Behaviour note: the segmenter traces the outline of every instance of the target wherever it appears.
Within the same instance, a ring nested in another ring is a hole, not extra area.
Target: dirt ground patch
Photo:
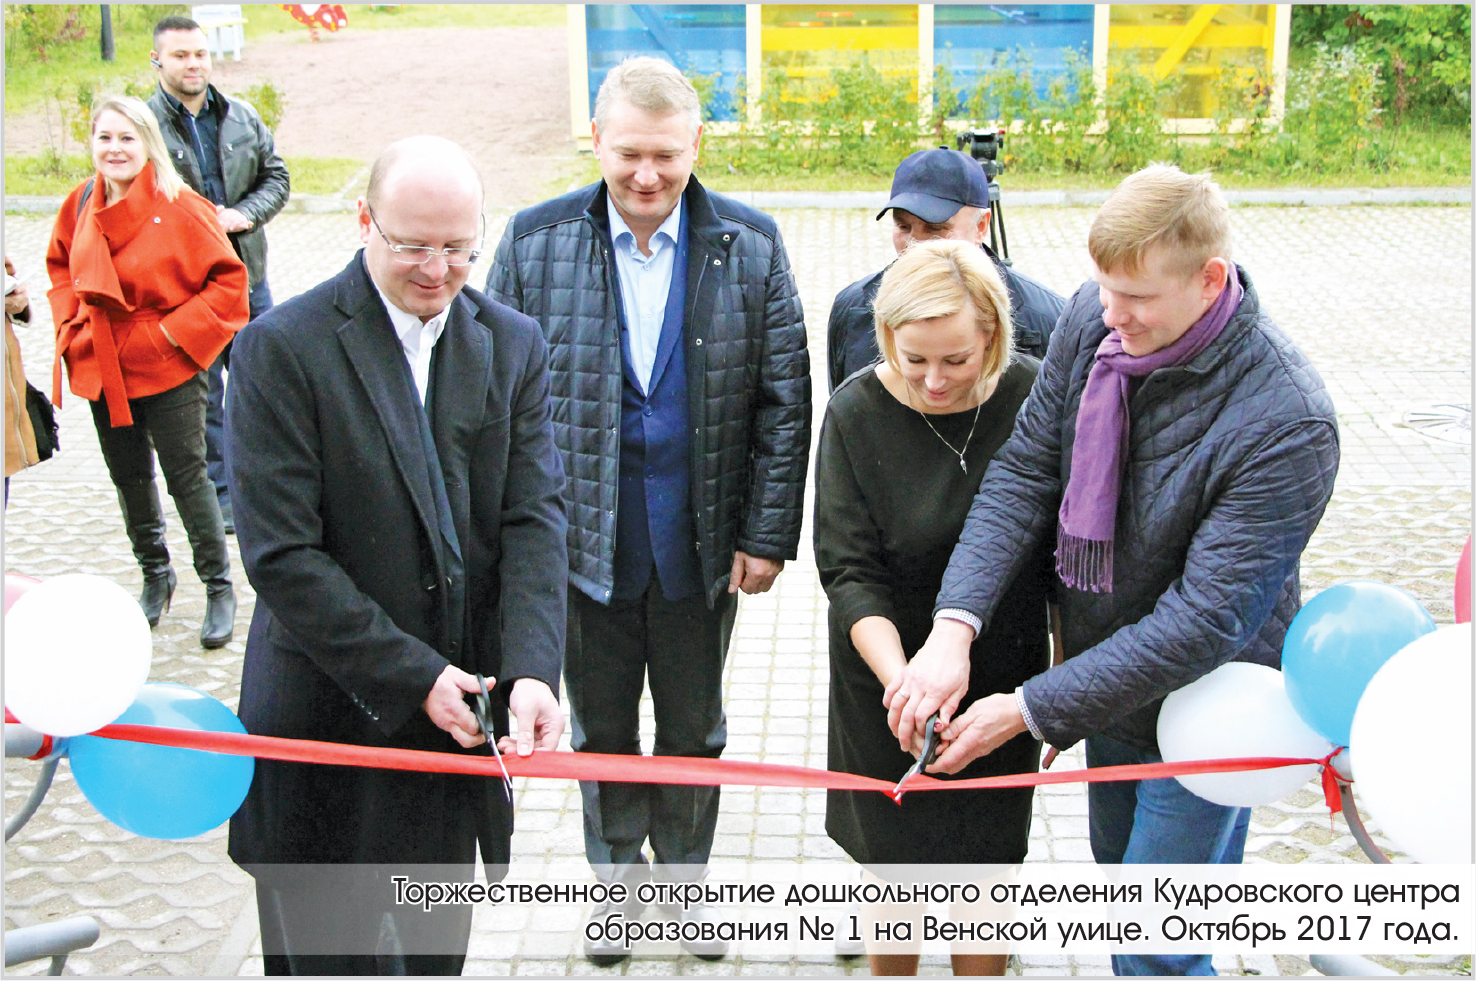
[[[274,136],[283,156],[347,157],[369,161],[389,142],[408,135],[433,134],[456,140],[467,148],[483,171],[491,207],[516,207],[534,203],[548,194],[551,182],[571,169],[576,147],[570,131],[567,38],[563,28],[522,27],[473,29],[344,30],[312,44],[304,31],[248,40],[241,62],[217,58],[212,81],[225,92],[236,93],[267,79],[286,96],[286,113]],[[37,152],[47,144],[47,122],[41,112],[6,120],[5,143],[7,152]]]

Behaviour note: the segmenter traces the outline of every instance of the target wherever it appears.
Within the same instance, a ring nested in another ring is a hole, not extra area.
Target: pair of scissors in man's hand
[[[923,771],[927,766],[935,762],[942,748],[939,727],[939,713],[935,712],[926,722],[924,746],[921,754],[911,768],[905,773],[892,792],[893,801],[900,804],[904,791],[903,786],[912,778]]]
[[[511,780],[498,748],[491,718],[491,699],[485,677],[478,673],[477,678],[481,690],[474,697],[473,711],[486,742],[496,759],[502,772],[505,796],[510,804],[512,803],[512,787]]]

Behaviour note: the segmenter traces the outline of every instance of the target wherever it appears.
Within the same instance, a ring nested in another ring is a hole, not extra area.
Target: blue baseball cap
[[[968,154],[944,147],[914,152],[897,167],[892,185],[890,199],[877,215],[878,221],[889,210],[895,208],[907,211],[930,223],[946,222],[964,206],[990,208],[988,185],[981,165]]]

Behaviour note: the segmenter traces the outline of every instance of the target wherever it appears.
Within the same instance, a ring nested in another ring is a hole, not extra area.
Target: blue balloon
[[[1287,694],[1305,723],[1338,746],[1348,746],[1353,714],[1366,686],[1380,667],[1407,644],[1437,628],[1432,618],[1414,597],[1401,589],[1373,581],[1352,581],[1331,586],[1310,600],[1293,619],[1284,642],[1282,664]]]
[[[221,825],[239,808],[253,780],[254,758],[83,735],[70,739],[68,753],[75,780],[88,801],[109,821],[140,836],[159,839],[180,839],[198,836]],[[115,722],[122,724],[150,725],[199,731],[245,733],[244,725],[226,705],[201,691],[173,683],[146,683],[135,701]]]

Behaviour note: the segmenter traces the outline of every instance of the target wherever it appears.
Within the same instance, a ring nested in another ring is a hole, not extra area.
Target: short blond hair
[[[594,111],[594,122],[597,129],[603,131],[608,120],[611,105],[619,98],[638,109],[661,117],[684,112],[689,118],[692,135],[694,139],[701,124],[700,100],[691,82],[671,63],[650,56],[638,56],[623,60],[608,73],[597,94]]]
[[[988,343],[981,368],[980,383],[987,383],[1003,373],[1012,355],[1012,333],[1009,293],[996,267],[977,245],[957,240],[931,240],[912,245],[886,270],[873,305],[876,339],[888,365],[900,373],[894,331],[910,324],[953,315],[971,303],[975,312],[976,324]]]
[[[95,102],[91,118],[91,131],[95,133],[97,121],[103,112],[114,111],[128,119],[140,136],[147,158],[154,166],[156,188],[167,200],[174,201],[186,185],[174,166],[166,147],[157,119],[146,103],[134,97],[123,95],[109,95],[101,98]]]
[[[1168,270],[1186,277],[1202,269],[1208,260],[1218,257],[1231,262],[1229,208],[1219,187],[1208,172],[1191,175],[1172,165],[1154,164],[1127,177],[1112,193],[1096,215],[1089,234],[1088,249],[1095,264],[1102,272],[1135,275],[1142,267],[1147,253],[1156,246],[1164,247]]]

